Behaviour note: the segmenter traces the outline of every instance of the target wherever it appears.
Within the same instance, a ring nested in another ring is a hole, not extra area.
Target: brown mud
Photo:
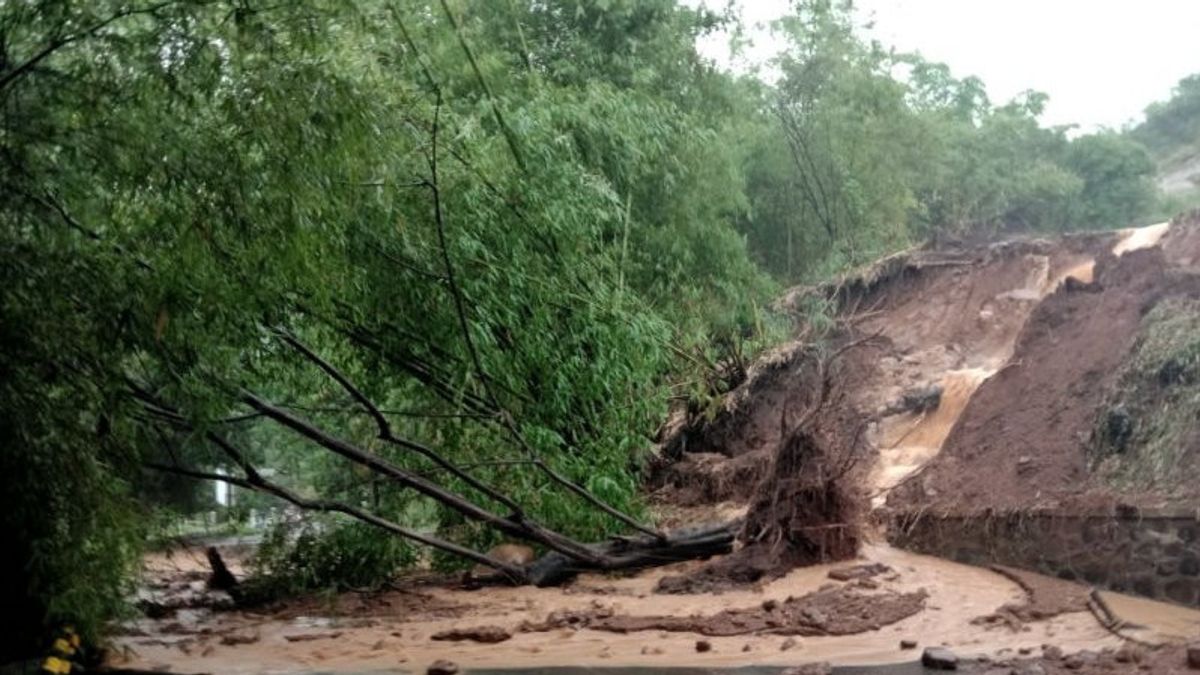
[[[590,628],[621,633],[656,630],[694,633],[706,636],[765,635],[787,635],[812,636],[851,635],[876,630],[914,615],[923,609],[927,594],[923,591],[900,594],[888,591],[869,593],[842,586],[814,592],[798,598],[789,597],[782,601],[769,600],[754,608],[726,610],[709,616],[684,617],[674,616],[611,616],[589,623]]]
[[[1067,613],[1088,611],[1089,589],[1079,584],[1009,567],[994,565],[991,569],[1017,583],[1025,592],[1025,596],[1021,601],[1001,606],[996,612],[973,620],[984,625],[1001,624],[1018,631],[1022,625],[1047,619]]]
[[[894,571],[872,577],[877,589],[860,588],[860,581],[834,582],[827,575],[845,563],[800,568],[755,590],[730,590],[721,595],[654,595],[653,590],[661,576],[682,573],[697,563],[685,563],[618,579],[585,574],[576,584],[585,589],[602,589],[602,594],[551,588],[488,588],[470,592],[447,586],[422,585],[376,594],[342,594],[329,599],[339,612],[322,611],[317,598],[263,612],[225,611],[194,616],[185,610],[170,621],[140,620],[129,625],[132,633],[117,639],[114,664],[143,669],[168,667],[175,672],[248,673],[404,669],[420,672],[435,660],[449,658],[463,667],[619,666],[623,665],[715,667],[758,664],[775,665],[825,661],[844,664],[888,663],[914,658],[899,648],[900,640],[915,640],[923,646],[944,644],[962,655],[1017,656],[1020,650],[1053,643],[1068,652],[1120,647],[1122,641],[1100,626],[1089,612],[1072,612],[1029,624],[1017,632],[970,624],[972,619],[1028,597],[1018,584],[992,571],[899,551],[883,545],[866,544],[860,562],[884,564]],[[820,592],[831,583],[856,594],[927,594],[922,611],[875,630],[850,635],[788,636],[757,633],[709,637],[700,633],[653,630],[622,633],[563,625],[547,632],[522,632],[522,624],[544,622],[552,614],[594,615],[600,609],[614,617],[711,616],[726,608],[752,608]],[[440,632],[491,625],[512,633],[512,638],[496,644],[434,641],[432,637]],[[1179,610],[1174,622],[1200,630],[1200,612]],[[340,632],[339,638],[289,641],[287,636]],[[711,642],[711,652],[696,653],[695,643],[702,638]],[[1159,639],[1153,621],[1145,636]],[[789,638],[794,644],[785,652],[781,648]],[[420,601],[397,599],[416,594]],[[348,603],[344,595],[360,598]]]
[[[1039,302],[1016,340],[1011,357],[971,397],[936,456],[931,458],[918,476],[892,492],[887,505],[896,508],[919,508],[930,513],[972,513],[986,510],[1057,509],[1085,512],[1112,508],[1116,504],[1160,504],[1159,494],[1118,494],[1090,479],[1087,445],[1101,406],[1137,340],[1142,318],[1156,304],[1171,296],[1200,297],[1200,277],[1171,267],[1161,247],[1128,250],[1119,257],[1104,255],[1097,260],[1092,283],[1065,285]]]

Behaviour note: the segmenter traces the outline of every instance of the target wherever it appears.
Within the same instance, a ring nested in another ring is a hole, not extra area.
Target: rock
[[[646,655],[660,655],[664,653],[663,649],[659,647],[644,646],[641,650],[641,654]]]
[[[1144,656],[1142,649],[1135,645],[1127,643],[1117,649],[1113,656],[1114,660],[1119,663],[1139,663],[1143,660]]]
[[[220,641],[221,645],[230,646],[241,645],[254,643],[260,641],[260,635],[256,633],[232,633],[223,636]]]
[[[900,649],[904,650],[908,650],[915,649],[918,645],[918,641],[909,639],[905,639],[900,641]]]
[[[499,643],[512,638],[512,633],[506,629],[498,626],[481,626],[461,629],[457,628],[439,632],[431,636],[432,641],[472,641],[489,644]]]
[[[1187,659],[1187,664],[1190,669],[1200,670],[1200,642],[1189,644],[1186,651]]]
[[[929,669],[938,670],[957,670],[958,658],[954,653],[947,649],[940,647],[929,647],[924,650],[921,660],[922,665]]]
[[[893,404],[890,409],[896,413],[906,412],[917,414],[926,413],[937,409],[940,405],[943,390],[940,385],[932,385],[908,391],[903,394],[900,401]]]
[[[796,647],[798,643],[796,639],[789,637],[781,644],[780,649],[782,651],[788,651]]]
[[[712,645],[710,641],[706,640],[698,640],[695,644],[695,650],[699,653],[704,653],[708,652],[712,650]]]
[[[748,652],[752,651],[752,646],[748,643],[743,646],[743,647],[741,651],[744,652]]]
[[[1061,660],[1063,656],[1062,650],[1058,647],[1053,645],[1043,645],[1042,647],[1043,657],[1049,660]]]
[[[890,567],[881,563],[873,563],[833,569],[826,575],[830,578],[839,581],[848,581],[862,579],[867,579],[874,576],[887,573],[892,571]]]
[[[455,675],[460,672],[460,668],[456,663],[446,660],[437,660],[428,667],[426,671],[426,675]]]
[[[770,599],[763,602],[762,605],[763,610],[769,612],[776,610],[778,608],[779,604],[778,600],[774,599]]]
[[[328,639],[334,639],[338,638],[343,634],[339,631],[334,631],[330,632],[308,633],[285,635],[283,636],[286,641],[291,642],[301,642]]]
[[[1042,665],[1035,663],[1026,663],[1028,664],[1023,664],[1014,669],[1013,675],[1046,675],[1046,670]]]
[[[789,668],[783,670],[779,675],[832,675],[833,671],[831,664],[827,662],[817,662]]]
[[[1032,457],[1028,456],[1019,456],[1017,463],[1017,469],[1018,473],[1023,474],[1034,468],[1034,461]]]
[[[1108,411],[1103,424],[1103,439],[1112,452],[1119,453],[1124,453],[1133,434],[1134,425],[1131,415],[1124,407],[1118,405]]]

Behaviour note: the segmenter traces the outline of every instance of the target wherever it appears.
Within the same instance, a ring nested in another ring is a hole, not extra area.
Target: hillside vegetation
[[[1158,184],[1164,195],[1164,214],[1169,215],[1200,205],[1200,73],[1181,79],[1168,100],[1151,104],[1145,111],[1145,120],[1128,132],[1129,136],[1148,147],[1158,166]]]

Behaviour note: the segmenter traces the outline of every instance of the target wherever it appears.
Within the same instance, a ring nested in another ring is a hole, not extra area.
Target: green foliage
[[[297,4],[178,2],[128,14],[120,2],[9,4],[3,10],[0,245],[13,263],[1,295],[5,312],[5,413],[13,418],[6,481],[55,472],[45,490],[6,482],[7,492],[28,503],[9,512],[26,528],[20,545],[46,551],[44,568],[14,571],[31,597],[19,618],[32,628],[69,617],[94,623],[113,613],[140,535],[136,511],[167,503],[184,510],[196,506],[179,484],[141,471],[142,461],[238,472],[201,433],[216,429],[289,489],[364,506],[404,525],[483,547],[497,536],[414,493],[380,482],[284,429],[243,415],[236,391],[245,386],[413,472],[437,474],[427,459],[377,440],[375,427],[328,377],[273,336],[279,327],[298,335],[389,411],[396,434],[420,440],[518,500],[533,517],[570,535],[592,540],[614,531],[614,521],[519,462],[527,453],[485,408],[495,403],[512,416],[531,453],[615,507],[640,516],[637,471],[675,383],[703,367],[677,355],[699,346],[761,344],[759,308],[773,285],[751,262],[729,219],[744,206],[739,156],[723,139],[733,125],[708,99],[729,82],[698,59],[692,42],[714,19],[666,2],[453,6],[311,1]],[[279,582],[292,589],[374,582],[415,559],[408,547],[334,518],[266,562]],[[169,403],[195,433],[152,419],[129,397],[131,380]],[[487,504],[472,488],[443,474],[440,484]]]
[[[400,538],[381,536],[378,529],[361,523],[340,523],[314,519],[303,524],[297,533],[281,527],[259,548],[255,562],[261,573],[251,584],[251,592],[261,599],[314,591],[374,588],[417,560],[417,553],[410,543]]]
[[[1127,226],[1144,219],[1153,207],[1152,164],[1139,144],[1109,132],[1069,139],[1064,128],[1044,128],[1038,120],[1047,97],[1033,91],[1005,105],[993,105],[978,78],[957,79],[944,64],[931,63],[914,54],[895,54],[862,39],[855,30],[849,3],[809,0],[777,26],[792,46],[778,61],[783,76],[776,91],[766,95],[763,106],[777,113],[779,125],[765,119],[751,132],[746,174],[750,207],[738,226],[747,234],[754,257],[778,276],[791,281],[814,280],[928,237],[989,235],[1004,230],[1056,231]]]
[[[1071,220],[1089,229],[1128,227],[1152,208],[1154,194],[1151,180],[1155,167],[1145,148],[1135,141],[1115,133],[1101,133],[1078,138],[1069,145],[1064,164],[1084,182]]]
[[[1166,102],[1157,102],[1147,107],[1144,121],[1131,131],[1131,136],[1146,146],[1159,158],[1166,158],[1181,148],[1193,147],[1200,142],[1200,73],[1183,78],[1177,85]]]
[[[1098,474],[1117,487],[1134,490],[1152,487],[1168,491],[1185,486],[1178,485],[1180,462],[1190,461],[1186,454],[1194,445],[1192,438],[1194,422],[1200,411],[1200,314],[1200,304],[1188,299],[1170,298],[1155,306],[1143,319],[1133,354],[1121,375],[1120,383],[1102,409],[1091,443],[1090,453]]]

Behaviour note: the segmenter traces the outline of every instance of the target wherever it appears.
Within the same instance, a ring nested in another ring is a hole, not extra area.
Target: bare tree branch
[[[399,467],[342,439],[334,437],[309,422],[273,405],[250,392],[243,391],[242,400],[256,410],[275,421],[336,454],[385,476],[402,485],[411,488],[468,517],[493,527],[508,535],[537,542],[570,557],[579,559],[597,567],[603,567],[603,562],[596,554],[583,544],[546,528],[518,513],[508,518],[500,516],[444,488]]]
[[[374,420],[377,426],[378,437],[383,441],[415,451],[485,495],[502,504],[513,511],[514,517],[518,520],[524,519],[524,509],[513,500],[500,492],[476,479],[425,445],[397,436],[393,432],[389,421],[382,411],[338,369],[292,335],[285,332],[279,332],[282,339],[328,375],[344,389]]]

